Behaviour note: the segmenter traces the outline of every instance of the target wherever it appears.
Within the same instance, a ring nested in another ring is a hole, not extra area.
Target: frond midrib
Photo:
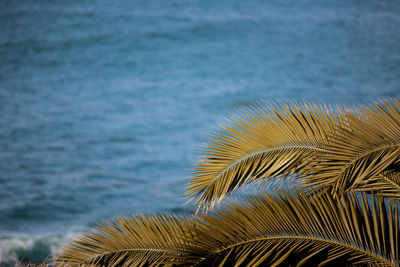
[[[257,155],[273,152],[281,150],[288,150],[292,149],[293,150],[297,149],[302,150],[300,149],[309,150],[313,150],[325,153],[328,153],[329,151],[325,149],[316,146],[296,145],[282,145],[284,146],[279,146],[267,149],[265,149],[254,151],[245,155],[234,161],[216,175],[215,177],[211,179],[210,183],[214,183],[216,181],[223,175],[238,165],[239,163]]]
[[[88,258],[80,262],[83,264],[89,263],[93,262],[96,258],[100,258],[107,255],[119,253],[128,252],[157,252],[161,254],[180,255],[179,250],[168,249],[150,248],[127,248],[123,249],[119,249],[106,251],[102,253],[99,253]]]
[[[340,177],[344,172],[359,160],[363,158],[380,150],[383,150],[396,147],[400,147],[400,144],[384,144],[386,145],[377,146],[376,148],[369,150],[365,151],[364,153],[360,153],[358,156],[354,157],[351,161],[346,164],[344,168],[342,168],[340,172],[336,175],[336,177]]]
[[[371,252],[349,244],[333,240],[325,239],[321,237],[298,236],[292,235],[284,235],[282,236],[271,236],[253,239],[235,243],[220,249],[212,251],[210,254],[213,255],[218,254],[222,252],[231,248],[235,247],[254,242],[260,242],[268,240],[289,239],[298,239],[305,240],[318,241],[332,244],[338,246],[345,247],[353,250],[361,254],[377,259],[378,262],[382,262],[394,267],[398,266],[391,261],[382,256],[375,254]],[[205,258],[197,262],[196,265],[207,259]]]
[[[381,173],[379,174],[378,175],[378,176],[385,180],[385,181],[389,183],[399,190],[400,193],[400,185],[398,184],[397,184],[390,179],[386,176]]]

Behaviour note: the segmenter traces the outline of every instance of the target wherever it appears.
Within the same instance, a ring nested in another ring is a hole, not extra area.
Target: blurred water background
[[[41,262],[66,240],[100,221],[109,221],[111,217],[136,213],[160,213],[189,214],[193,211],[184,204],[184,187],[206,138],[222,119],[240,107],[262,99],[266,100],[279,98],[323,100],[330,103],[358,103],[381,97],[400,97],[400,1],[373,1],[345,0],[314,1],[302,0],[290,1],[224,0],[88,1],[77,0],[61,1],[4,1],[0,3],[0,266],[13,265],[17,262]]]

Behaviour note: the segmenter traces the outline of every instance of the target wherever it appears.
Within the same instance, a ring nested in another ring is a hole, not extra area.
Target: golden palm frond
[[[400,234],[399,209],[398,202],[391,199],[387,201],[380,197],[367,198],[366,194],[342,196],[340,202],[327,191],[309,195],[302,191],[295,190],[285,191],[281,190],[273,194],[263,193],[240,202],[235,202],[192,220],[172,217],[141,217],[121,219],[114,223],[99,227],[96,232],[90,232],[62,250],[58,259],[60,263],[108,265],[163,266],[267,266],[334,265],[340,266],[347,265],[399,266]]]
[[[393,179],[395,176],[386,177],[383,173],[399,165],[400,159],[400,102],[396,100],[382,100],[368,106],[363,106],[356,111],[323,105],[302,103],[298,104],[286,104],[269,108],[265,106],[259,106],[253,109],[245,109],[242,114],[237,116],[210,140],[205,153],[204,160],[197,166],[194,177],[187,188],[189,197],[200,207],[204,204],[212,207],[235,189],[247,183],[271,178],[293,176],[300,178],[304,186],[315,187],[319,186],[330,187],[334,195],[350,190],[370,191],[372,184],[381,185],[380,191],[385,195],[400,198],[400,187],[399,180]]]
[[[377,102],[354,111],[346,108],[304,103],[289,103],[271,107],[261,105],[252,109],[244,109],[242,113],[231,120],[210,141],[205,152],[204,160],[197,166],[196,175],[188,185],[188,194],[196,203],[212,206],[243,184],[280,177],[282,181],[288,177],[300,179],[304,186],[310,186],[309,191],[289,190],[276,191],[272,194],[264,193],[249,197],[243,201],[234,202],[217,210],[191,219],[169,216],[140,216],[118,219],[110,223],[98,226],[96,230],[83,235],[62,249],[56,260],[59,265],[188,266],[226,266],[353,265],[399,266],[400,248],[400,227],[398,202],[400,198],[400,102],[395,100]],[[354,193],[353,190],[371,193]]]
[[[304,171],[304,167],[321,155],[328,152],[327,148],[328,138],[340,128],[347,128],[346,117],[350,109],[312,103],[303,103],[286,103],[279,105],[260,105],[254,108],[245,109],[225,125],[222,130],[213,136],[206,147],[204,159],[197,167],[195,171],[195,176],[190,182],[187,188],[188,196],[196,203],[200,205],[205,203],[212,206],[238,187],[246,183],[254,181],[260,178],[281,177],[286,177],[295,173],[300,174]]]
[[[95,230],[81,236],[72,242],[64,246],[59,252],[55,261],[57,266],[137,266],[172,266],[187,265],[194,261],[189,257],[182,258],[184,248],[188,245],[188,241],[193,230],[198,222],[191,219],[171,216],[132,216],[134,217],[119,218],[114,221],[107,224],[99,225]]]
[[[219,210],[211,212],[203,217],[207,224],[197,229],[196,241],[197,247],[193,249],[199,255],[203,255],[204,260],[197,261],[196,266],[286,266],[352,265],[399,266],[400,232],[398,201],[392,200],[385,202],[383,198],[372,196],[369,201],[365,194],[356,195],[352,194],[345,196],[339,201],[328,192],[321,192],[310,196],[303,192],[295,190],[281,191],[276,194],[263,194],[249,198],[241,204],[233,203]]]
[[[306,185],[322,186],[333,185],[332,194],[353,189],[363,191],[378,190],[385,195],[400,197],[400,185],[398,176],[392,172],[388,177],[388,170],[396,168],[400,160],[400,102],[396,100],[383,100],[363,107],[356,113],[348,114],[347,119],[350,127],[342,127],[329,137],[329,153],[321,154],[318,159],[307,166],[307,176],[302,180]],[[370,187],[375,184],[375,189]]]
[[[385,171],[379,174],[378,175],[358,184],[357,191],[361,191],[370,192],[380,193],[387,197],[397,198],[398,199],[400,198],[399,194],[400,190],[400,172],[392,170],[388,170],[390,171]]]

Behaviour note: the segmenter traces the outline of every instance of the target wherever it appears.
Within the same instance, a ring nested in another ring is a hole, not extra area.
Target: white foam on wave
[[[0,266],[19,266],[20,263],[26,263],[30,262],[35,263],[41,263],[50,259],[56,255],[58,249],[66,242],[75,238],[79,232],[85,231],[80,227],[76,227],[63,233],[54,233],[31,235],[20,233],[0,232]]]

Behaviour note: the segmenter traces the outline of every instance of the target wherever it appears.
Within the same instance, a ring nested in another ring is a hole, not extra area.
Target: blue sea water
[[[191,214],[192,210],[184,204],[184,187],[208,134],[215,129],[220,121],[240,107],[262,99],[267,100],[279,98],[322,100],[331,103],[359,103],[382,97],[400,97],[400,2],[390,0],[374,1],[340,0],[317,1],[301,0],[292,1],[186,0],[131,1],[125,0],[103,1],[47,1],[43,0],[21,1],[2,0],[0,4],[0,265],[12,265],[16,262],[41,262],[65,241],[98,222],[134,213],[167,213]]]

